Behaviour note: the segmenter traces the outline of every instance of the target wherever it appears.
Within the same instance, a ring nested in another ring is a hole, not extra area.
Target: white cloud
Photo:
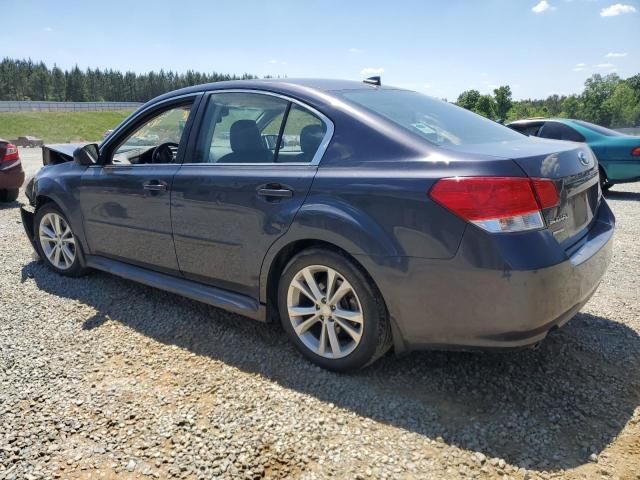
[[[602,9],[600,13],[601,17],[608,17],[622,15],[620,14],[634,13],[637,11],[635,7],[631,5],[618,3]]]
[[[572,69],[575,72],[580,72],[585,70],[585,68],[583,67],[576,67]]]
[[[363,75],[378,75],[384,73],[384,68],[382,67],[366,67],[361,70],[360,74]]]
[[[348,49],[348,52],[351,54],[359,54],[364,53],[364,50],[359,48],[352,47]]]
[[[593,66],[596,68],[607,69],[609,69],[615,68],[615,65],[610,63],[603,63],[599,64]]]
[[[607,58],[610,58],[625,57],[628,55],[625,51],[625,53],[621,53],[611,52],[606,55]]]
[[[47,27],[43,28],[44,33],[45,32],[49,32],[47,33],[53,32],[53,29],[50,27]]]
[[[576,67],[584,67],[587,65],[584,63],[580,63],[576,64]]]
[[[531,10],[536,14],[545,12],[546,11],[555,10],[555,7],[552,7],[547,0],[542,0],[534,6]]]

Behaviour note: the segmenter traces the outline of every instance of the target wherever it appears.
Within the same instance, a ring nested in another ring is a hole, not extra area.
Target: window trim
[[[291,103],[296,104],[305,109],[317,117],[325,124],[326,130],[325,134],[311,162],[261,162],[241,163],[227,162],[223,163],[195,162],[187,162],[180,164],[186,166],[231,166],[235,167],[256,166],[264,167],[267,166],[284,166],[315,167],[319,164],[325,153],[333,137],[335,128],[333,122],[325,115],[316,109],[301,101],[291,97],[270,91],[255,89],[242,89],[235,88],[231,89],[225,89],[211,90],[207,92],[201,103],[201,112],[198,112],[197,127],[193,132],[193,145],[190,139],[189,146],[191,152],[196,143],[203,125],[204,112],[212,95],[227,93],[243,93],[267,95],[279,98]],[[279,144],[284,130],[281,128],[282,132],[279,133],[278,142]],[[277,155],[274,155],[274,160],[277,160]],[[282,122],[285,127],[287,122]]]

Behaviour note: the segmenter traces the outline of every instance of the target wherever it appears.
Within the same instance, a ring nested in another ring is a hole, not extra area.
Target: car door
[[[143,111],[113,134],[101,148],[99,165],[89,167],[81,180],[80,201],[90,254],[108,257],[167,273],[179,273],[171,229],[170,196],[172,183],[184,151],[193,106],[198,96],[191,95],[162,103]]]
[[[257,296],[260,268],[269,246],[287,230],[306,196],[316,172],[317,165],[332,135],[333,125],[324,115],[296,102],[273,94],[236,91],[211,94],[201,109],[199,133],[193,142],[192,162],[185,162],[175,175],[172,192],[172,218],[177,257],[182,274],[191,279],[252,296]]]

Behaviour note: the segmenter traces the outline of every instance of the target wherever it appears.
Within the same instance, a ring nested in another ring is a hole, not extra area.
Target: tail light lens
[[[631,151],[631,155],[634,156],[640,157],[640,147],[636,147]]]
[[[433,200],[462,218],[490,232],[513,232],[539,229],[545,226],[542,210],[559,205],[559,195],[553,181],[548,179],[538,179],[503,177],[456,177],[440,179],[432,188],[429,195]]]
[[[18,148],[14,145],[9,143],[6,147],[5,155],[4,156],[1,160],[4,162],[19,160],[19,155]]]

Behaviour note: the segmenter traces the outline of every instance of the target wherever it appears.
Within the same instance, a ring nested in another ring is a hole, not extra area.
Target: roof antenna
[[[372,76],[363,80],[364,83],[372,85],[379,86],[381,85],[381,77],[379,76]]]

